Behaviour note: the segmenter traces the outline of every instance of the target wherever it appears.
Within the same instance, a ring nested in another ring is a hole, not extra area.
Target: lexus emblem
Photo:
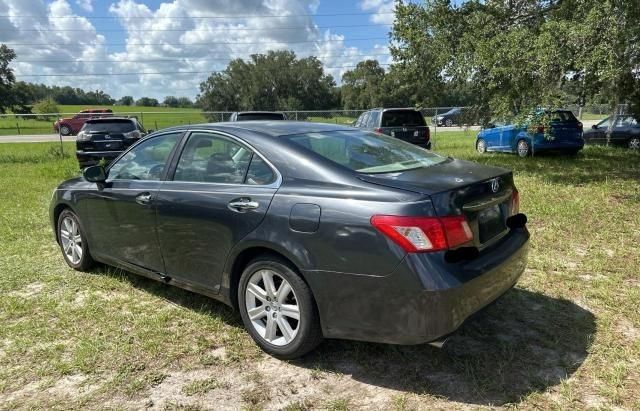
[[[491,191],[495,193],[499,191],[500,187],[498,178],[495,178],[491,180]]]

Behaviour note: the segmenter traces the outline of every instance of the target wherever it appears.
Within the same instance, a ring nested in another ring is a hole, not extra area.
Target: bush
[[[50,99],[44,99],[39,101],[35,103],[33,107],[33,111],[38,114],[45,114],[58,113],[59,109],[57,105],[54,100],[49,98]],[[37,116],[37,119],[48,121],[50,120],[52,116],[44,115],[40,115],[42,116]]]

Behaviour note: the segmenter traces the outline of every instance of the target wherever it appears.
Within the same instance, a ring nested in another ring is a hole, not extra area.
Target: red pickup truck
[[[63,135],[73,135],[77,134],[87,120],[104,117],[112,116],[114,112],[110,109],[104,109],[101,108],[97,109],[86,109],[82,110],[77,114],[72,117],[60,119],[53,124],[53,129]]]

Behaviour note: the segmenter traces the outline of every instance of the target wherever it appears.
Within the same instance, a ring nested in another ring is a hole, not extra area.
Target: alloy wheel
[[[275,271],[267,269],[257,270],[250,278],[245,289],[245,302],[246,310],[252,326],[262,339],[273,345],[282,346],[289,344],[296,336],[300,327],[300,308],[294,291],[289,282]]]
[[[631,139],[628,144],[629,148],[633,150],[639,150],[640,148],[640,138],[636,137],[635,137]]]
[[[75,265],[79,264],[82,258],[83,252],[83,247],[82,240],[78,223],[71,216],[66,216],[62,221],[60,227],[60,237],[62,244],[62,248],[65,255],[70,262]]]
[[[445,124],[447,127],[451,127],[453,124],[453,123],[451,119],[447,119],[445,123]]]
[[[520,140],[517,145],[517,151],[519,156],[522,157],[526,157],[529,153],[529,146],[527,142],[523,140]]]
[[[486,144],[484,140],[483,139],[479,139],[477,143],[476,148],[479,153],[485,153],[486,151]]]
[[[64,125],[60,127],[60,132],[61,134],[66,136],[71,134],[71,130],[68,126]]]

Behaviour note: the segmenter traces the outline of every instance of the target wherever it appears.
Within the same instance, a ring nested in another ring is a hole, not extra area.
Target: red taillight
[[[464,216],[426,217],[393,216],[386,215],[376,215],[371,218],[371,224],[377,229],[403,248],[407,252],[429,252],[446,250],[466,243],[473,239],[473,234]]]
[[[544,125],[538,125],[537,130],[538,133],[544,133],[545,129]]]
[[[577,126],[580,131],[583,131],[583,123],[579,122],[578,122]]]
[[[375,128],[374,131],[378,133],[382,133],[382,129],[380,128]]]
[[[519,203],[520,205],[519,193],[515,188],[512,195],[511,204],[511,215],[515,215],[519,213]]]

